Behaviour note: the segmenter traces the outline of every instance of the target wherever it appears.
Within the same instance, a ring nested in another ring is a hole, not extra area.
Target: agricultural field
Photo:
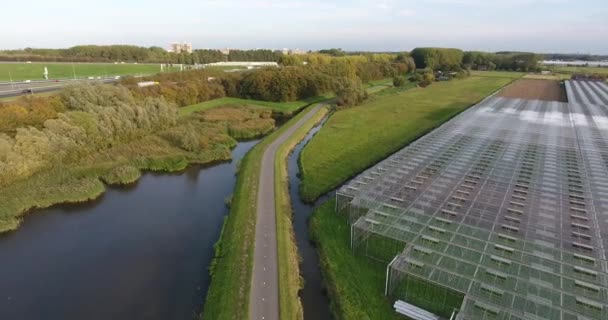
[[[501,78],[518,79],[524,76],[526,73],[522,72],[506,71],[478,71],[475,70],[471,71],[471,76],[480,77],[496,77]]]
[[[157,73],[161,71],[159,64],[135,64],[131,63],[127,64],[90,63],[0,63],[0,81],[5,81],[44,80],[43,71],[46,66],[49,73],[49,79],[56,79],[96,77],[106,77],[132,75],[148,75]],[[175,66],[170,70],[166,69],[163,71],[179,71]]]
[[[548,69],[555,73],[564,73],[571,74],[575,73],[592,74],[608,74],[608,67],[596,67],[574,66],[547,66],[547,70]]]
[[[546,80],[555,80],[559,81],[572,78],[570,74],[545,74],[535,73],[531,73],[524,76],[523,79],[527,79]]]
[[[499,96],[507,98],[511,98],[531,100],[556,101],[567,102],[565,91],[559,81],[553,80],[525,79],[520,79],[503,89],[498,95]]]
[[[274,102],[227,97],[206,101],[201,103],[180,108],[179,111],[180,115],[184,116],[196,112],[226,105],[245,105],[272,109],[274,111],[284,113],[291,113],[311,104],[323,101],[329,99],[329,96],[317,96],[305,99],[289,102]]]
[[[461,80],[435,83],[426,88],[418,88],[386,94],[379,94],[360,106],[336,112],[303,150],[300,161],[302,172],[302,196],[307,201],[311,201],[338,186],[349,178],[411,142],[487,96],[513,81],[513,78],[497,77],[471,77]]]

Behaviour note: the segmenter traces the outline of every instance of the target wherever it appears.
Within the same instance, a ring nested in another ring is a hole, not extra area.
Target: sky
[[[10,1],[3,3],[0,33],[0,49],[35,48],[62,48],[82,44],[128,44],[166,47],[173,42],[191,42],[195,48],[239,48],[244,49],[263,48],[278,49],[285,48],[313,50],[325,48],[341,48],[351,51],[401,51],[420,46],[455,47],[467,50],[499,51],[506,50],[543,52],[608,54],[608,0],[337,0],[183,0],[177,1],[143,0],[110,0],[98,1],[68,0],[31,0],[26,2]]]

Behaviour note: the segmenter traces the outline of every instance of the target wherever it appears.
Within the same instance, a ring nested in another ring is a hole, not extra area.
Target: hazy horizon
[[[191,42],[194,48],[279,49],[285,48],[309,50],[328,48],[342,48],[349,51],[407,51],[419,46],[455,47],[467,50],[496,51],[529,51],[541,53],[573,53],[608,54],[608,22],[608,4],[600,0],[577,1],[576,5],[566,0],[519,0],[495,2],[479,0],[430,0],[407,3],[392,0],[382,1],[361,0],[349,2],[344,0],[322,1],[284,0],[246,0],[202,1],[184,0],[177,6],[166,5],[157,0],[123,2],[111,0],[96,4],[95,8],[74,0],[57,0],[50,3],[34,0],[25,8],[19,3],[5,3],[6,12],[17,13],[4,17],[5,25],[14,26],[18,32],[5,27],[0,33],[0,49],[43,48],[67,48],[75,45],[94,44],[98,45],[121,44],[167,47],[171,42]]]

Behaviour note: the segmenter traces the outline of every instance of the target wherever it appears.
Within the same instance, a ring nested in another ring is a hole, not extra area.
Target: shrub
[[[397,76],[393,78],[393,85],[396,87],[402,87],[406,85],[407,84],[407,80],[405,76]]]

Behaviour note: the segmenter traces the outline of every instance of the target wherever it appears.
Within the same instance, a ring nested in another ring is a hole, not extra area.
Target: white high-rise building
[[[174,43],[170,44],[170,49],[168,50],[169,52],[180,53],[184,52],[188,53],[192,53],[192,45],[193,44],[184,42],[182,43]]]

